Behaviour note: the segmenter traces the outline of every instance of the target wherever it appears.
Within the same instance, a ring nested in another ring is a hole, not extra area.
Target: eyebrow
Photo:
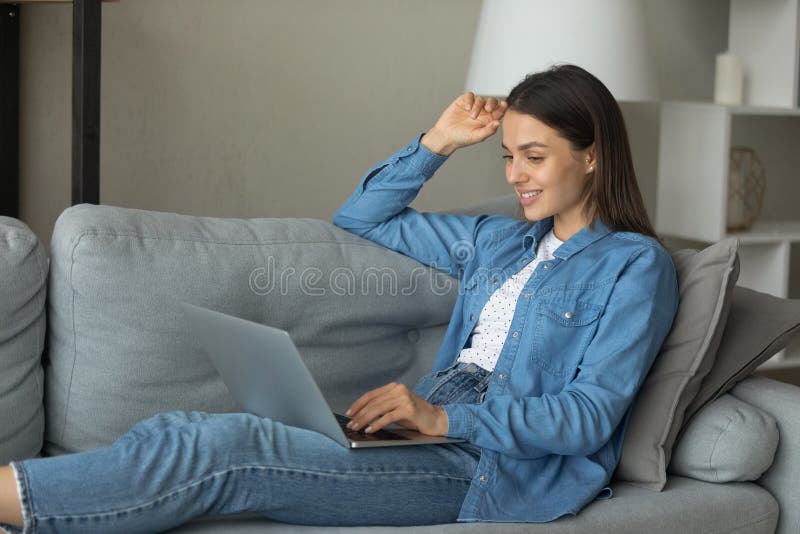
[[[547,145],[544,144],[537,141],[531,141],[533,142],[526,143],[522,145],[518,146],[518,150],[523,151],[534,147],[547,148]],[[501,143],[501,147],[506,150],[508,149],[505,144]]]

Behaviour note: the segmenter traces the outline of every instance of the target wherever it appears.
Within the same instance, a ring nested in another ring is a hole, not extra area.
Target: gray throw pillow
[[[44,426],[43,397],[43,375],[41,360],[45,336],[45,307],[48,264],[43,248],[35,234],[23,222],[7,217],[0,217],[0,465],[13,461],[39,455],[42,445]]]
[[[686,411],[685,419],[687,423],[705,404],[721,396],[750,374],[760,365],[786,346],[789,341],[800,332],[800,299],[784,299],[738,286],[733,291],[731,310],[713,367],[701,383],[700,390]]]
[[[726,394],[705,406],[691,421],[675,447],[669,470],[673,474],[716,483],[757,480],[772,465],[778,445],[779,433],[777,423],[771,415],[748,403]]]
[[[730,295],[738,276],[738,240],[726,239],[701,251],[681,250],[672,254],[678,277],[680,303],[672,328],[636,399],[624,440],[622,456],[614,477],[660,492],[666,483],[666,469],[669,462],[673,444],[683,421],[686,408],[698,392],[701,381],[713,364],[730,308]]]

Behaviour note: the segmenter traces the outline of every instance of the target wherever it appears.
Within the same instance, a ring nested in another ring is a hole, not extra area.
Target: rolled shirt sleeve
[[[472,257],[468,249],[474,250],[477,232],[486,215],[472,216],[419,212],[407,206],[415,199],[425,182],[430,179],[447,158],[431,152],[420,143],[421,136],[401,150],[368,171],[361,180],[356,189],[333,216],[333,224],[350,232],[415,259],[424,264],[446,272],[460,279],[464,269],[464,260]]]

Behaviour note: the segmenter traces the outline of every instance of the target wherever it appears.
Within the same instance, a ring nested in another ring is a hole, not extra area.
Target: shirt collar
[[[611,232],[609,228],[599,220],[595,219],[591,224],[586,226],[572,236],[554,251],[554,257],[564,260],[579,252],[588,246]],[[534,222],[523,237],[523,250],[528,251],[532,246],[534,251],[537,250],[538,244],[547,232],[553,228],[553,216]]]

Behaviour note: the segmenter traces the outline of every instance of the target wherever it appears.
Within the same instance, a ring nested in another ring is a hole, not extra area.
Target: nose
[[[512,185],[523,183],[529,179],[518,159],[511,159],[509,163],[506,166],[506,178],[508,183]]]

